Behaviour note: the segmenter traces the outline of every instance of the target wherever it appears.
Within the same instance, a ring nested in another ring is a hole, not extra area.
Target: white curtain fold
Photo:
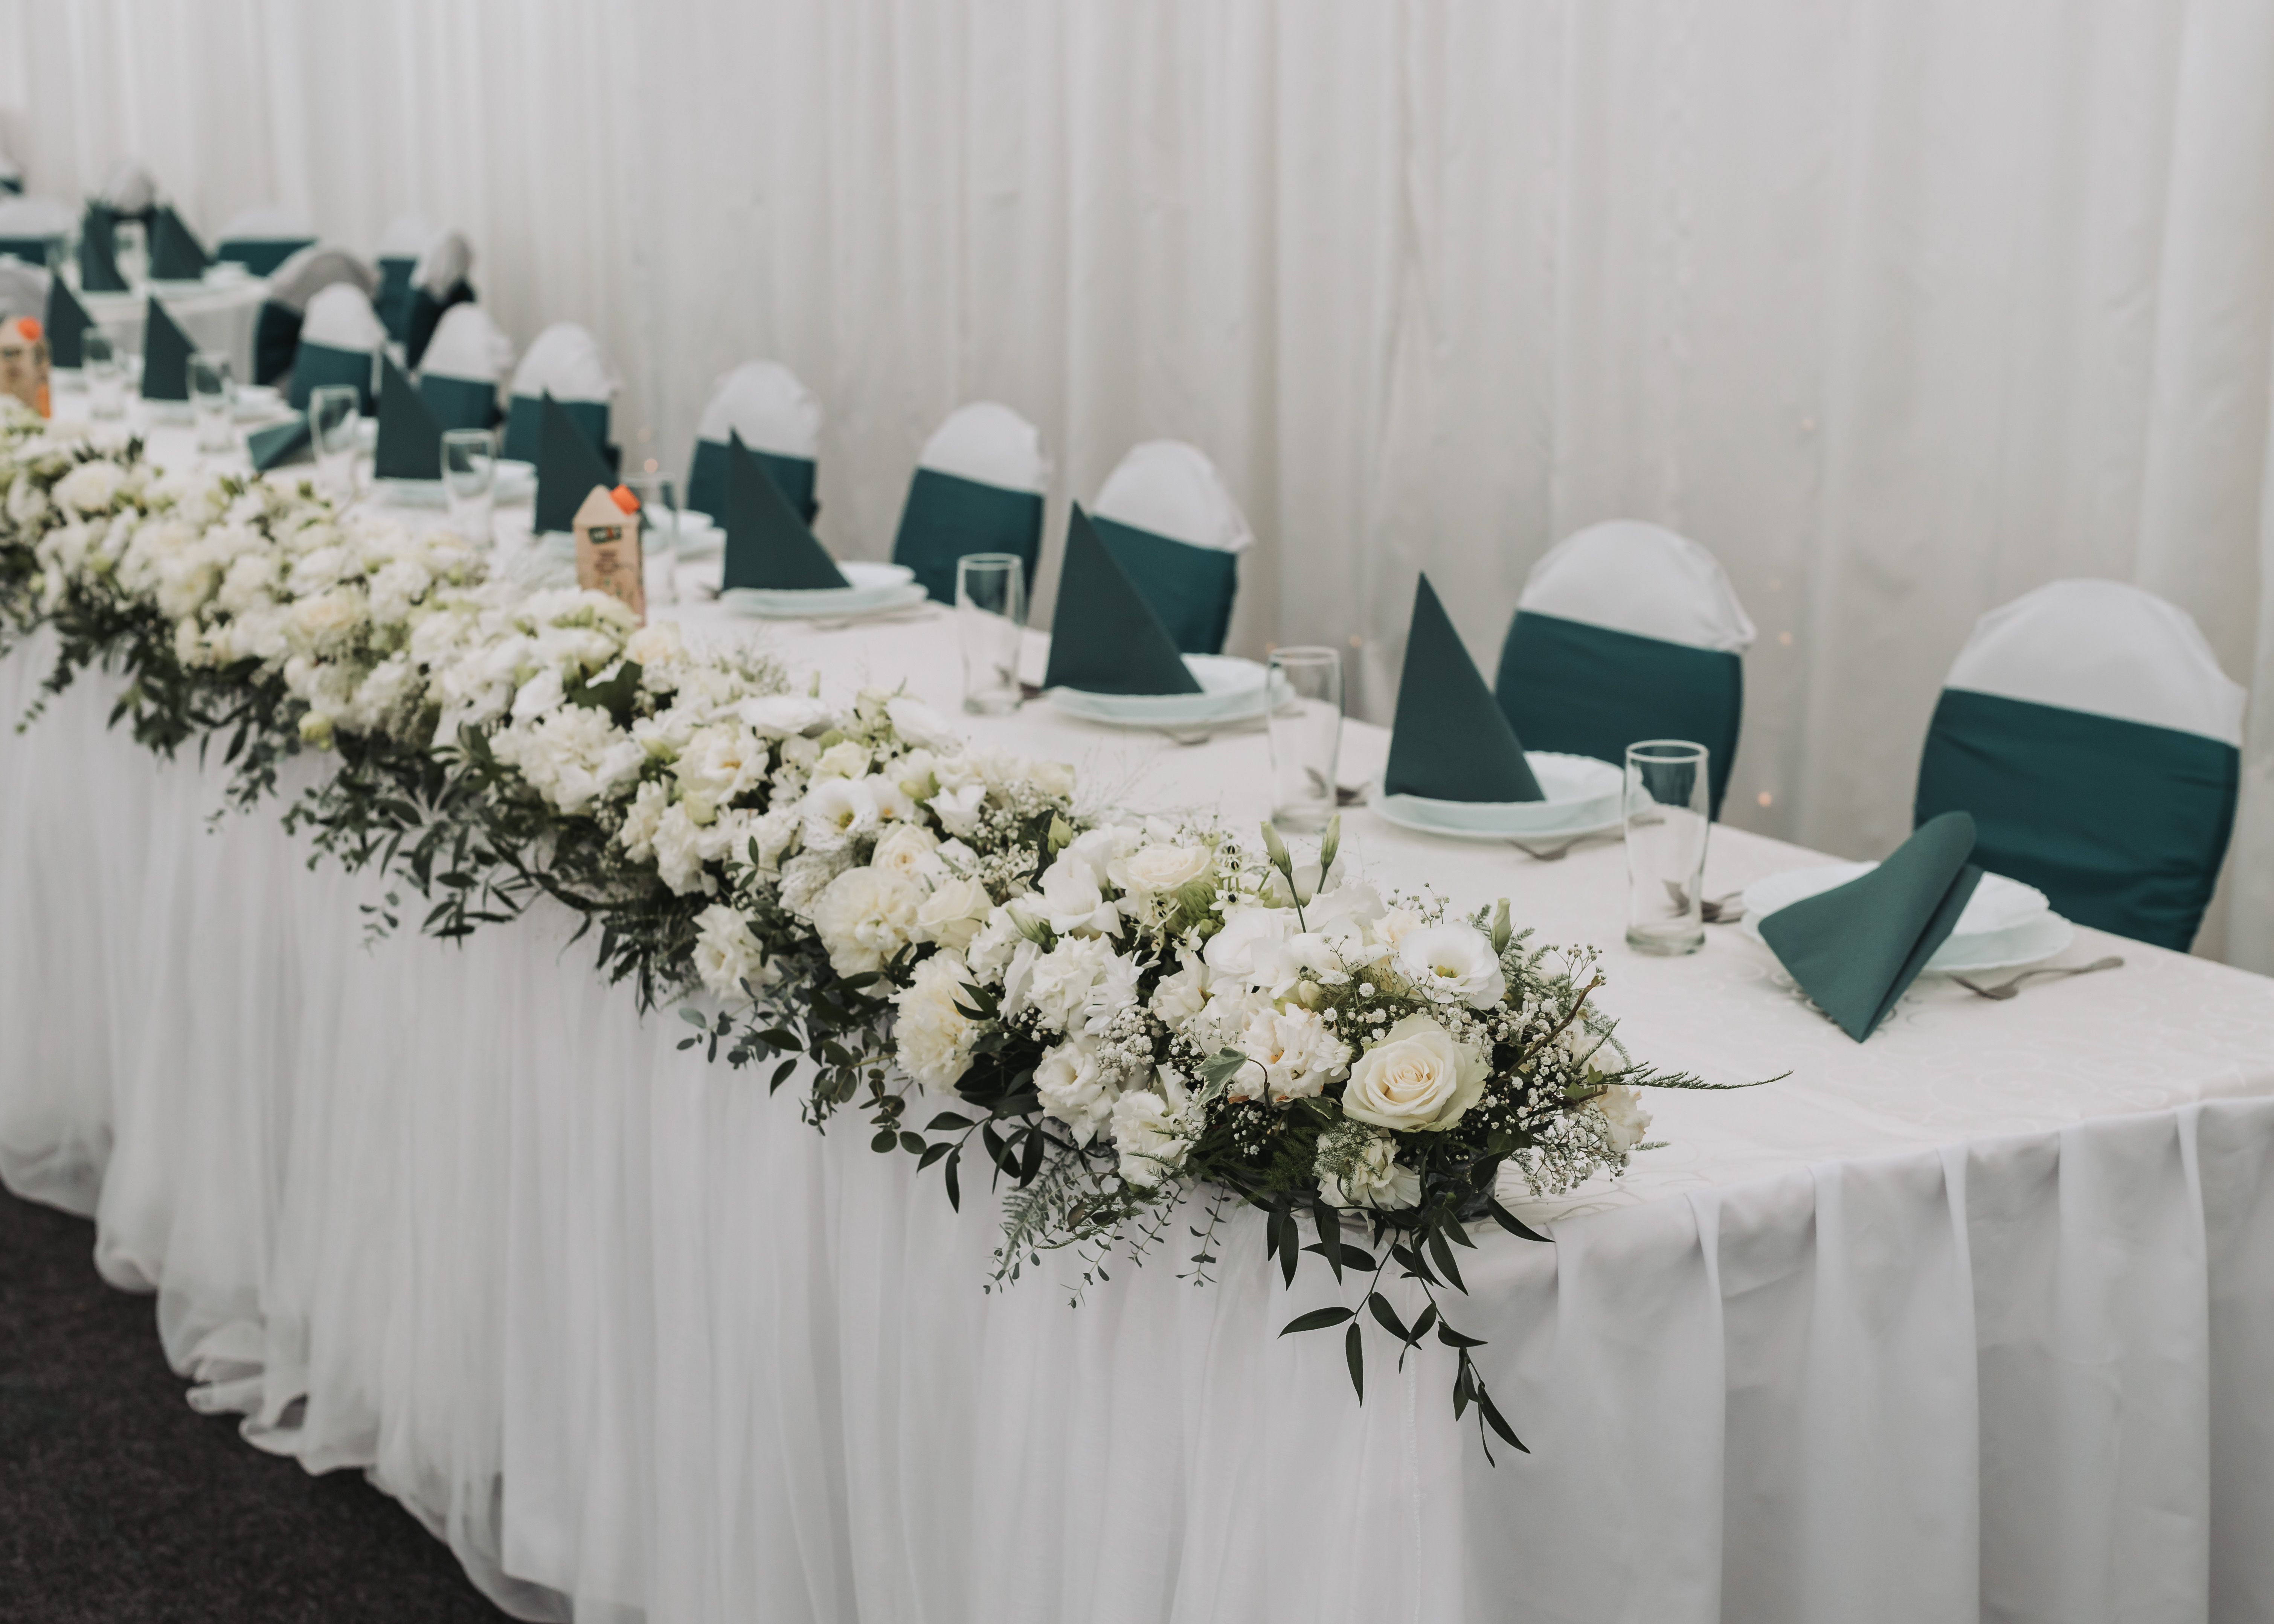
[[[841,554],[883,557],[922,439],[962,401],[1000,399],[1037,424],[1060,466],[1049,529],[1140,440],[1187,439],[1209,453],[1255,527],[1231,646],[1324,641],[1352,645],[1358,707],[1388,715],[1414,572],[1427,568],[1481,662],[1492,661],[1527,570],[1561,537],[1607,517],[1662,523],[1713,549],[1759,623],[1730,819],[1849,855],[1884,853],[1907,831],[1916,754],[1941,675],[1980,613],[2051,579],[2094,575],[2141,583],[2190,610],[2234,679],[2274,694],[2274,510],[2266,477],[2274,365],[2274,8],[2263,0],[2035,3],[1583,0],[1179,0],[1067,8],[1042,0],[669,0],[320,6],[275,0],[0,0],[0,137],[37,193],[76,200],[125,154],[145,157],[193,223],[270,201],[365,249],[405,209],[467,232],[481,257],[483,297],[521,344],[555,319],[588,324],[628,373],[621,420],[628,456],[681,467],[711,379],[742,356],[779,357],[825,402],[821,530]],[[2254,708],[2231,886],[2202,945],[2274,971],[2274,718]]]

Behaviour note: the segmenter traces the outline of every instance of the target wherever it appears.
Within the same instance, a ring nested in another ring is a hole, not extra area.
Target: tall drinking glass
[[[237,450],[232,364],[229,356],[202,350],[192,353],[187,363],[187,384],[195,429],[197,450],[202,454],[223,454]]]
[[[321,484],[343,507],[355,500],[359,393],[352,385],[328,385],[312,390],[308,412]]]
[[[495,449],[494,433],[486,428],[446,430],[442,439],[442,469],[451,529],[471,545],[486,550],[493,543]]]
[[[89,417],[100,420],[115,420],[125,413],[125,382],[124,365],[110,335],[98,328],[90,327],[82,334],[82,373],[88,394]]]
[[[669,474],[639,473],[625,476],[621,481],[639,500],[642,523],[642,545],[647,601],[651,604],[677,604],[676,577],[680,537],[680,515],[675,482]]]
[[[1674,957],[1695,951],[1703,945],[1702,884],[1709,829],[1708,748],[1686,741],[1650,741],[1630,745],[1626,756],[1623,831],[1631,886],[1627,944],[1639,952]]]
[[[1023,559],[1013,553],[973,553],[959,559],[957,569],[956,612],[965,676],[964,710],[974,714],[1004,714],[1016,710],[1021,699],[1018,673],[1027,610]]]
[[[1321,830],[1337,809],[1337,770],[1343,712],[1343,668],[1340,650],[1326,646],[1291,646],[1275,650],[1269,658],[1272,706],[1268,723],[1273,778],[1273,820],[1280,828],[1299,832]]]

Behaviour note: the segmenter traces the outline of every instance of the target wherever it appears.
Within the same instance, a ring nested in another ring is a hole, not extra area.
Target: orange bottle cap
[[[42,329],[41,323],[36,319],[29,317],[19,318],[16,325],[19,335],[27,341],[36,341],[41,336]]]
[[[638,499],[626,485],[619,485],[610,493],[611,498],[621,511],[628,515],[636,512],[641,505]]]

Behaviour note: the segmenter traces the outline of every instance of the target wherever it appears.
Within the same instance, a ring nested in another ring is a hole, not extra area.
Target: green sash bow
[[[475,300],[475,292],[463,278],[439,298],[421,288],[415,289],[403,339],[408,363],[414,370],[419,364],[443,314],[453,306]]]
[[[248,436],[248,451],[255,471],[265,472],[309,449],[312,442],[312,425],[305,413],[296,414],[287,422],[257,430]]]
[[[547,395],[539,400],[541,431],[537,458],[537,489],[534,505],[534,529],[539,533],[572,531],[576,513],[597,486],[612,487],[615,483],[614,472],[567,408],[582,402],[558,402]]]
[[[1142,594],[1182,652],[1215,654],[1222,650],[1237,590],[1237,554],[1197,546],[1093,515],[1090,519],[1101,541]]]
[[[689,510],[707,514],[723,523],[728,494],[728,443],[697,439],[688,483],[686,506]],[[819,510],[813,495],[817,466],[811,459],[789,456],[744,447],[772,480],[792,508],[809,528]]]
[[[508,460],[536,462],[541,447],[546,402],[566,416],[613,470],[617,462],[607,442],[609,408],[606,402],[553,400],[549,393],[541,397],[515,394],[509,401],[501,457]]]
[[[428,373],[418,378],[417,390],[442,430],[491,428],[498,419],[496,385],[486,380]]]
[[[358,414],[368,415],[372,403],[371,375],[373,357],[371,351],[346,350],[304,339],[297,345],[289,393],[290,402],[296,410],[305,410],[312,390],[318,387],[352,386],[358,390]]]
[[[60,238],[49,237],[32,237],[7,236],[0,237],[0,255],[11,255],[29,264],[52,269],[56,259],[55,251],[60,244]]]
[[[1038,563],[1045,504],[1041,493],[998,486],[921,467],[915,471],[895,539],[893,560],[910,568],[933,600],[954,603],[958,562],[963,556],[985,553],[1012,553],[1022,559],[1028,587],[1031,590]]]

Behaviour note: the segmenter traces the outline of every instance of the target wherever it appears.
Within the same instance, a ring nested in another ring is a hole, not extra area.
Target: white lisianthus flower
[[[277,580],[275,560],[267,553],[246,553],[237,558],[229,567],[216,597],[219,606],[235,615],[269,606]]]
[[[911,881],[927,883],[945,874],[945,868],[937,855],[938,838],[922,826],[903,823],[888,830],[878,840],[870,859],[870,865]]]
[[[1067,1124],[1079,1145],[1086,1146],[1110,1123],[1119,1088],[1098,1064],[1096,1039],[1076,1035],[1046,1052],[1036,1066],[1034,1079],[1044,1113]]]
[[[1406,936],[1426,926],[1427,921],[1415,911],[1401,907],[1386,909],[1369,923],[1367,930],[1369,944],[1378,950],[1374,956],[1379,957],[1400,945]]]
[[[1440,1131],[1449,1127],[1482,1097],[1488,1075],[1488,1061],[1470,1046],[1457,1041],[1429,1015],[1416,1012],[1394,1023],[1382,1041],[1368,1047],[1352,1067],[1342,1105],[1346,1116],[1401,1132]]]
[[[177,621],[196,615],[221,583],[221,572],[218,564],[200,548],[185,551],[165,560],[159,568],[157,601],[161,613]],[[85,532],[73,526],[80,556],[84,554]]]
[[[802,802],[802,839],[806,848],[813,852],[833,852],[844,849],[856,837],[875,832],[879,820],[873,796],[860,782],[840,777],[817,783]]]
[[[908,988],[893,996],[897,1012],[893,1031],[896,1056],[902,1070],[928,1090],[952,1092],[971,1064],[971,1052],[979,1034],[977,1026],[956,1007],[968,996],[962,989],[973,978],[965,962],[950,951],[936,954],[917,966]]]
[[[762,780],[771,763],[767,746],[749,731],[727,722],[700,728],[689,738],[674,766],[689,816],[697,823],[709,823],[719,809],[753,788]]]
[[[1114,1147],[1119,1155],[1118,1172],[1124,1181],[1136,1189],[1151,1190],[1180,1170],[1193,1143],[1180,1114],[1162,1095],[1148,1091],[1125,1092],[1113,1104],[1110,1119]]]
[[[867,748],[851,740],[842,740],[821,752],[812,769],[812,776],[817,781],[836,778],[858,780],[866,774],[871,758]]]
[[[47,492],[29,477],[19,474],[10,485],[6,507],[7,518],[17,526],[27,526],[42,516],[49,506]]]
[[[833,712],[831,707],[820,700],[800,695],[772,695],[743,699],[736,707],[736,713],[744,725],[761,736],[772,739],[786,739],[799,734],[832,718]]]
[[[107,461],[99,460],[84,462],[55,485],[53,495],[57,506],[83,515],[107,512],[123,481],[124,473],[117,465]]]
[[[831,881],[814,901],[812,921],[833,968],[842,976],[877,970],[911,942],[921,894],[915,884],[898,876],[862,866],[848,869]]]
[[[934,942],[956,953],[970,946],[988,917],[992,905],[985,888],[973,879],[951,875],[937,881],[917,910],[917,939]]]
[[[688,816],[684,803],[674,803],[662,811],[649,843],[660,876],[676,896],[708,890],[701,851],[701,831]]]
[[[779,876],[782,857],[799,835],[802,818],[797,808],[776,808],[757,817],[750,825],[747,839],[728,853],[730,861],[748,862],[749,842],[755,841],[757,848],[758,870],[762,876]]]
[[[911,747],[934,750],[953,749],[960,741],[947,720],[931,707],[902,694],[885,702],[885,711],[898,736]]]
[[[1108,866],[1109,877],[1124,891],[1141,897],[1174,890],[1209,872],[1215,855],[1205,845],[1150,844],[1117,857]]]
[[[534,720],[564,703],[566,690],[562,676],[557,669],[548,667],[538,673],[517,689],[508,712],[516,721]]]
[[[630,858],[636,861],[647,861],[654,859],[653,843],[663,817],[670,803],[668,788],[662,781],[651,780],[641,784],[614,838]]]
[[[953,835],[968,835],[975,832],[987,792],[984,785],[974,783],[952,789],[943,789],[927,802],[942,826]]]
[[[725,903],[715,903],[696,916],[699,933],[694,951],[697,972],[705,988],[721,997],[746,996],[743,983],[760,978],[765,967],[764,955],[743,915]]]
[[[493,736],[493,748],[499,759],[515,767],[543,797],[564,813],[575,815],[589,810],[593,802],[635,781],[647,756],[636,740],[615,727],[606,711],[582,705],[561,705],[530,722],[518,722]]]
[[[1104,899],[1096,871],[1087,863],[1071,860],[1071,852],[1065,853],[1043,875],[1033,912],[1060,936],[1109,934],[1119,928],[1120,915],[1118,905]]]
[[[1276,973],[1277,955],[1272,951],[1296,929],[1297,921],[1292,910],[1250,906],[1235,907],[1226,914],[1223,928],[1209,940],[1203,955],[1209,966],[1216,975],[1243,981]]]
[[[868,791],[877,808],[880,823],[915,823],[917,815],[916,803],[893,778],[870,773],[856,781]]]
[[[810,921],[818,897],[834,879],[852,867],[851,853],[842,849],[832,852],[806,852],[783,861],[777,896],[786,909],[801,918]]]
[[[1183,955],[1178,970],[1157,981],[1151,1000],[1151,1010],[1173,1029],[1181,1028],[1199,1015],[1209,1002],[1212,975],[1203,958]]]
[[[1448,922],[1406,933],[1397,945],[1394,966],[1425,997],[1440,1004],[1463,1003],[1475,1009],[1489,1009],[1502,1001],[1507,988],[1498,957],[1486,936],[1465,923]]]
[[[993,906],[965,951],[966,960],[975,975],[986,981],[999,981],[1020,946],[1029,945],[1008,906]]]
[[[1348,1067],[1351,1051],[1314,1011],[1297,1007],[1283,1010],[1267,1008],[1254,1012],[1236,1047],[1257,1065],[1240,1068],[1226,1092],[1232,1100],[1252,1100],[1267,1093],[1274,1102],[1318,1095],[1327,1083],[1342,1076]]]
[[[1621,1153],[1630,1152],[1641,1142],[1652,1121],[1651,1114],[1642,1108],[1640,1092],[1631,1086],[1613,1084],[1586,1101],[1584,1109],[1596,1112],[1604,1120],[1606,1135],[1614,1149]]]
[[[1396,1162],[1397,1142],[1385,1133],[1371,1136],[1355,1153],[1341,1173],[1321,1173],[1319,1185],[1321,1196],[1336,1207],[1397,1211],[1412,1208],[1419,1204],[1422,1190],[1419,1173]]]

